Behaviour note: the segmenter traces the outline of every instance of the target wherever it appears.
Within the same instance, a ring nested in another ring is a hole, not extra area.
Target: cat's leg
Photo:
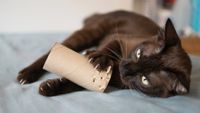
[[[90,28],[84,28],[76,32],[69,37],[69,38],[64,41],[63,42],[62,44],[74,50],[75,51],[79,52],[86,49],[91,47],[97,45],[101,39],[102,39],[104,34],[104,30],[102,30],[101,26],[96,25],[98,26]],[[20,71],[18,76],[17,79],[21,84],[31,83],[36,81],[37,80],[43,75],[47,72],[41,68],[43,67],[43,66],[45,62],[48,55],[48,53],[47,53],[37,60],[32,64]]]
[[[42,69],[45,62],[48,56],[48,54],[46,54],[44,55],[37,60],[32,64],[22,70],[18,73],[17,79],[20,83],[21,84],[31,83],[37,81],[40,77],[46,73],[46,71]]]
[[[60,78],[56,79],[50,79],[42,83],[41,84],[39,88],[39,93],[44,96],[53,96],[61,94],[69,93],[71,92],[83,90],[85,88],[83,88],[79,86],[64,78]]]

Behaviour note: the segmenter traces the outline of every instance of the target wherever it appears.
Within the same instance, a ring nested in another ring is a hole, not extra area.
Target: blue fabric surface
[[[177,96],[164,99],[160,98],[154,98],[146,96],[135,91],[129,90],[120,90],[108,93],[101,93],[86,91],[82,91],[58,96],[52,97],[45,97],[38,94],[38,87],[41,82],[49,78],[56,78],[57,76],[53,74],[49,74],[38,81],[34,83],[28,85],[20,86],[16,81],[16,77],[19,70],[31,63],[51,47],[54,43],[54,42],[63,40],[67,35],[63,33],[56,34],[22,34],[24,35],[16,34],[9,34],[11,35],[0,34],[0,100],[0,113],[199,113],[200,109],[200,57],[191,56],[193,64],[192,78],[191,85],[191,89],[190,94],[183,96]]]

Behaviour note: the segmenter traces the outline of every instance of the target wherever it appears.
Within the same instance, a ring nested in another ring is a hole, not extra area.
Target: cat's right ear
[[[184,94],[188,93],[188,91],[184,85],[182,83],[178,82],[175,88],[176,93],[179,94]]]
[[[165,26],[165,38],[166,46],[172,46],[179,45],[180,44],[180,40],[178,35],[172,22],[170,19],[168,19]]]
[[[155,49],[155,53],[159,53],[164,49],[165,45],[165,38],[164,31],[161,29],[160,29],[157,34],[156,38],[155,39],[156,44],[158,44],[158,48]]]

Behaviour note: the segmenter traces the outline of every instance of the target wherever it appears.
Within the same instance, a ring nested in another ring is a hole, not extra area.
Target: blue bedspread
[[[34,83],[22,86],[16,82],[16,77],[19,70],[31,63],[51,47],[54,43],[54,42],[63,40],[67,35],[63,33],[58,33],[56,34],[22,34],[24,35],[16,34],[0,34],[0,113],[199,113],[200,111],[200,57],[191,56],[193,67],[190,94],[183,96],[177,96],[164,99],[160,98],[154,98],[146,96],[135,91],[129,90],[119,90],[108,93],[101,93],[86,91],[82,91],[58,96],[52,97],[45,97],[38,94],[38,87],[40,83],[48,78],[56,78],[57,76],[53,74],[49,74],[38,81]]]

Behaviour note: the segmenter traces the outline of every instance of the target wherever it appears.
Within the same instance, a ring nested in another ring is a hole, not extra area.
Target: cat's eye
[[[141,54],[141,49],[137,49],[136,52],[136,57],[139,58],[140,58]]]
[[[144,76],[142,76],[141,80],[144,85],[149,85],[149,83],[148,79]]]

